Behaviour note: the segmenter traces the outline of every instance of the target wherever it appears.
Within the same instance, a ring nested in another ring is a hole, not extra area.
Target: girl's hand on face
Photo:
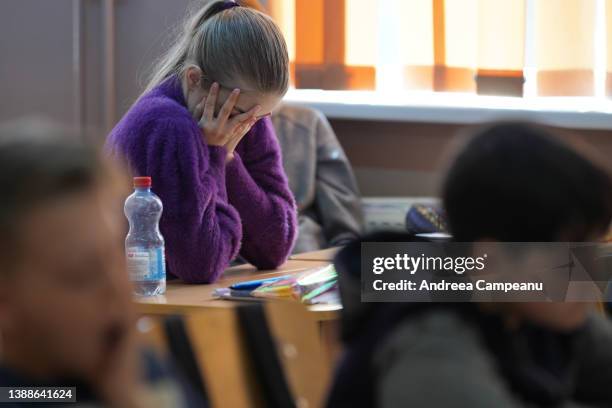
[[[198,122],[199,126],[202,130],[204,141],[207,145],[227,147],[228,155],[228,159],[233,158],[233,152],[235,148],[244,135],[249,131],[256,121],[256,115],[260,111],[261,107],[257,105],[247,112],[229,118],[239,97],[240,89],[234,89],[223,105],[217,116],[215,118],[214,113],[219,91],[219,84],[213,83],[207,96],[201,103],[197,105],[194,112],[194,116]]]
[[[236,147],[242,139],[250,130],[257,121],[257,115],[261,109],[261,108],[258,104],[250,110],[231,119],[234,129],[233,135],[225,146],[227,150],[227,160],[230,161],[233,159],[233,154]]]
[[[206,98],[197,105],[194,111],[194,117],[198,122],[199,127],[202,131],[202,135],[204,139],[204,143],[214,146],[225,146],[228,142],[232,135],[232,130],[228,122],[229,117],[239,97],[240,90],[234,89],[223,105],[218,115],[215,117],[214,113],[219,91],[219,87],[218,83],[213,83]]]

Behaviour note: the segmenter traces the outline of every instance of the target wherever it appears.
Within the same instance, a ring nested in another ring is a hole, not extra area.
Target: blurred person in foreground
[[[170,375],[165,366],[139,346],[135,324],[135,313],[131,298],[131,289],[124,263],[124,222],[120,205],[122,190],[112,167],[100,160],[97,150],[64,134],[58,135],[48,127],[24,126],[0,128],[0,365],[0,386],[9,387],[76,387],[77,405],[129,408],[133,407],[202,406],[196,403],[197,397]],[[27,405],[16,400],[11,406]],[[33,406],[49,406],[54,404],[44,403]]]
[[[564,302],[415,303],[360,303],[360,244],[355,242],[340,252],[336,260],[343,304],[342,331],[346,352],[338,368],[328,403],[328,407],[460,407],[483,408],[554,407],[612,407],[612,326],[607,318],[594,312],[593,304]],[[499,123],[478,130],[455,158],[448,170],[442,191],[443,204],[448,216],[450,230],[457,242],[597,242],[605,236],[612,218],[612,182],[609,172],[599,160],[576,145],[563,142],[539,127],[522,123]],[[363,241],[423,241],[422,237],[396,234],[382,234]]]

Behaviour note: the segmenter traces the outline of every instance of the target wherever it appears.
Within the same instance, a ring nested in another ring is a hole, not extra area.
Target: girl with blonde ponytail
[[[281,165],[280,151],[269,116],[287,91],[289,79],[287,48],[279,28],[265,14],[230,1],[214,1],[196,12],[187,23],[184,31],[165,55],[157,63],[145,91],[109,135],[106,147],[110,154],[125,159],[135,176],[152,176],[154,190],[165,204],[160,226],[166,241],[168,272],[188,282],[208,283],[216,280],[233,259],[239,255],[259,268],[275,268],[284,262],[291,251],[296,235],[296,207]]]

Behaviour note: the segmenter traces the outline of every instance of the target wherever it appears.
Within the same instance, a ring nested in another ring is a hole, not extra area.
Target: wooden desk
[[[232,267],[225,271],[221,279],[217,283],[196,285],[183,283],[179,281],[171,281],[167,283],[166,294],[154,297],[137,298],[136,300],[139,312],[143,314],[154,314],[161,312],[181,314],[188,312],[194,308],[211,309],[222,307],[235,307],[239,301],[222,300],[213,298],[213,293],[216,288],[227,287],[238,282],[301,272],[313,268],[329,265],[330,261],[289,259],[283,266],[276,270],[266,271],[259,271],[251,265],[243,265]],[[314,319],[319,322],[321,341],[325,348],[331,371],[340,352],[340,344],[338,340],[339,330],[339,315],[341,307],[337,305],[313,305],[308,308],[313,314]],[[321,257],[315,254],[314,258]]]
[[[213,295],[214,289],[227,287],[238,282],[256,279],[261,279],[289,274],[302,272],[308,269],[329,265],[328,261],[289,260],[280,268],[276,270],[263,271],[259,271],[251,265],[242,265],[230,268],[225,271],[221,279],[213,284],[204,284],[200,285],[186,284],[179,281],[169,281],[167,284],[166,294],[153,297],[136,298],[137,302],[141,305],[165,305],[169,307],[178,306],[210,306],[210,302],[222,302],[232,304],[232,301],[215,299]],[[337,318],[337,314],[332,312],[340,310],[340,306],[324,306],[320,305],[309,308],[315,313],[320,314],[327,317],[321,319]]]
[[[310,252],[292,255],[290,258],[292,260],[315,261],[323,261],[332,262],[335,256],[339,251],[342,247],[334,247],[332,248]]]

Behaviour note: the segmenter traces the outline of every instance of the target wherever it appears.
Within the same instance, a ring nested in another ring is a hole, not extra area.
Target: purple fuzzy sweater
[[[152,189],[162,200],[164,209],[160,224],[161,231],[165,239],[168,272],[189,283],[209,283],[215,281],[238,254],[260,269],[276,268],[286,260],[291,251],[297,232],[296,207],[282,167],[280,150],[270,119],[260,119],[238,145],[233,160],[226,164],[226,150],[222,147],[210,146],[204,143],[201,130],[187,109],[179,78],[173,75],[141,98],[113,129],[106,142],[106,152],[125,160],[135,176],[151,176],[153,181]]]

